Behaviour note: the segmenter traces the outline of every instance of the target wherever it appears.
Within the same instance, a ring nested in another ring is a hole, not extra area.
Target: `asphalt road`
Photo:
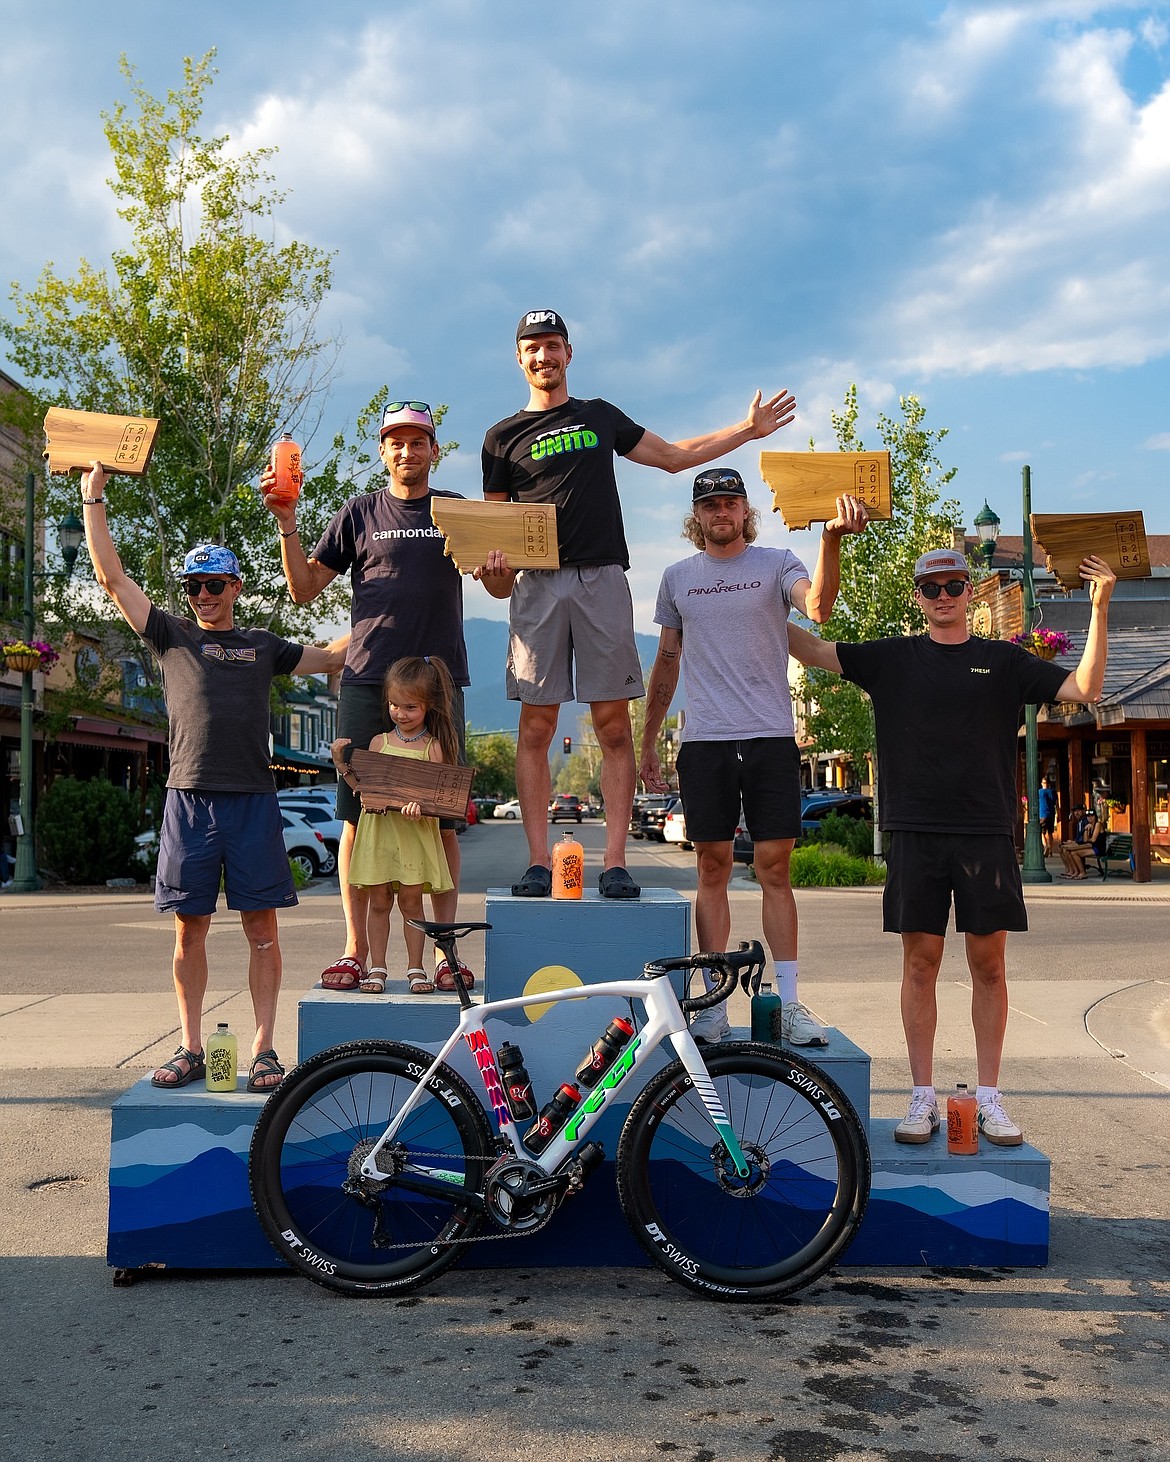
[[[1032,931],[1010,941],[1012,1012],[1004,1077],[1012,1112],[1053,1160],[1051,1264],[1042,1271],[841,1269],[786,1305],[731,1308],[693,1300],[655,1272],[640,1270],[453,1270],[428,1291],[396,1302],[346,1302],[292,1275],[164,1275],[116,1289],[103,1261],[110,1102],[173,1042],[167,925],[140,895],[56,895],[0,899],[0,1347],[0,1452],[15,1458],[234,1457],[460,1459],[769,1459],[1128,1458],[1148,1462],[1170,1456],[1166,1379],[1170,1357],[1170,985],[1164,972],[1170,889],[1054,887],[1029,894]],[[875,1114],[894,1114],[905,1100],[906,1071],[897,1019],[898,940],[881,934],[879,900],[872,892],[812,891],[799,893],[804,998],[872,1052]],[[294,1041],[295,999],[339,948],[336,882],[313,889],[281,923],[286,962],[285,1049]],[[526,863],[519,826],[491,823],[464,835],[464,916],[478,918],[484,889],[508,882]],[[942,976],[938,1085],[969,1075],[965,972],[959,941],[951,940]],[[213,997],[226,1009],[246,1010],[238,922],[223,915],[211,936]],[[657,845],[631,844],[630,869],[644,885],[693,889],[693,856]],[[736,936],[758,936],[759,889],[738,877],[732,893]],[[583,824],[588,865],[598,867],[603,830]]]

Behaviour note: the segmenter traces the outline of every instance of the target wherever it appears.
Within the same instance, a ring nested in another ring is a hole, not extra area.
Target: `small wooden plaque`
[[[866,507],[872,520],[892,518],[889,451],[855,453],[820,453],[760,452],[761,477],[773,492],[773,511],[781,512],[786,526],[792,531],[807,528],[811,522],[828,522],[836,516],[836,497],[851,494]]]
[[[1079,575],[1079,564],[1086,554],[1093,554],[1107,562],[1119,580],[1151,577],[1151,569],[1142,511],[1082,514],[1033,514],[1030,519],[1032,535],[1045,552],[1047,566],[1066,591],[1084,588],[1085,581]]]
[[[419,801],[424,815],[451,818],[465,818],[475,769],[356,749],[352,753],[349,765],[355,779],[364,809],[374,812],[400,809],[405,802]]]
[[[506,553],[509,567],[515,569],[554,569],[560,567],[555,505],[488,502],[432,496],[432,519],[446,537],[446,554],[452,557],[459,572],[468,574],[484,563],[489,550],[498,549]]]
[[[44,421],[46,447],[44,453],[51,472],[62,473],[77,469],[88,470],[93,459],[99,461],[108,473],[141,476],[146,472],[155,444],[159,423],[158,419],[100,414],[62,408],[49,408]]]

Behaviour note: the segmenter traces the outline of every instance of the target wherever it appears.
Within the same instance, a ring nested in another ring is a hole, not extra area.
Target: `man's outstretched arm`
[[[81,495],[86,538],[97,581],[114,603],[125,620],[136,633],[141,634],[145,629],[152,605],[145,593],[125,572],[109,531],[104,500],[107,475],[99,462],[94,461],[89,472],[81,476]]]
[[[765,438],[791,422],[795,417],[796,400],[785,389],[767,400],[763,400],[761,391],[757,391],[745,420],[707,435],[676,442],[668,442],[648,430],[627,456],[628,460],[673,473],[700,466],[736,449],[751,440]]]
[[[1107,609],[1116,581],[1113,571],[1104,560],[1088,554],[1080,565],[1079,572],[1088,583],[1091,602],[1091,616],[1085,647],[1076,670],[1067,677],[1056,698],[1061,701],[1095,703],[1100,697],[1103,687],[1107,656]]]
[[[822,640],[790,622],[787,628],[787,635],[790,654],[803,665],[821,669],[840,674],[841,668],[835,643]]]

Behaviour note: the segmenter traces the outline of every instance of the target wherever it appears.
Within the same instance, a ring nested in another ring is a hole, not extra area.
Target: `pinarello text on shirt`
[[[728,583],[720,580],[711,586],[698,586],[690,588],[687,592],[688,597],[692,595],[716,594],[758,589],[762,587],[761,581],[753,581],[749,583]]]
[[[599,438],[596,433],[579,425],[542,437],[533,442],[530,449],[530,455],[533,460],[539,460],[552,455],[597,447]]]
[[[371,536],[373,541],[395,539],[434,538],[440,538],[444,536],[441,529],[436,526],[431,526],[424,528],[391,529],[373,532]]]

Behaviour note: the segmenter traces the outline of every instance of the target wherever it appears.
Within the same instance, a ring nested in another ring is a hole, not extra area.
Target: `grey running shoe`
[[[978,1112],[978,1126],[983,1137],[993,1145],[1010,1146],[1021,1145],[1023,1140],[1021,1129],[1008,1117],[1003,1107],[1000,1093],[996,1090],[991,1101],[980,1106]]]
[[[732,1033],[726,1011],[725,1002],[698,1012],[691,1018],[690,1029],[692,1037],[698,1045],[715,1044],[731,1039]]]
[[[940,1126],[940,1117],[937,1102],[925,1096],[912,1096],[907,1116],[895,1128],[895,1141],[900,1143],[923,1144],[928,1142]]]
[[[828,1037],[825,1029],[812,1015],[804,1005],[798,1002],[789,1002],[782,1005],[781,1010],[780,1033],[782,1041],[793,1046],[828,1045]]]

